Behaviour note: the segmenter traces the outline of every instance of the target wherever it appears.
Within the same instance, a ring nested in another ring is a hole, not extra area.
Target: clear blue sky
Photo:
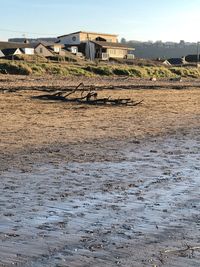
[[[103,0],[99,1],[93,0],[5,0],[0,0],[0,40],[6,40],[12,37],[21,37],[25,34],[28,38],[32,37],[57,36],[80,30],[113,33],[119,34],[119,39],[123,37],[129,40],[149,40],[178,41],[182,39],[186,41],[200,41],[200,30],[199,32],[200,20],[199,12],[200,8],[200,0],[107,0]]]

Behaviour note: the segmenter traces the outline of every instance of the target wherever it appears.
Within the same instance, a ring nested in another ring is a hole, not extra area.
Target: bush
[[[129,71],[131,76],[134,77],[140,78],[144,78],[148,76],[146,70],[142,67],[133,67],[135,68],[130,68]]]
[[[65,68],[59,65],[55,65],[49,64],[46,68],[46,70],[49,74],[58,75],[66,76],[70,74],[69,73],[68,69]]]
[[[0,63],[0,72],[3,73],[13,74],[20,75],[30,75],[32,72],[32,70],[27,64],[11,62],[12,63]]]
[[[129,70],[124,68],[125,69],[121,68],[114,68],[113,71],[114,74],[117,75],[124,75],[129,76],[130,74]]]
[[[70,67],[72,68],[68,68],[69,73],[70,75],[81,76],[92,76],[92,74],[85,69],[80,67]]]
[[[67,61],[68,62],[77,62],[77,60],[75,58],[67,56],[55,55],[53,56],[49,56],[48,59],[52,61],[63,62]]]
[[[104,75],[108,76],[113,74],[112,71],[112,69],[111,68],[106,66],[97,67],[91,66],[89,66],[85,68],[87,71],[92,72],[99,75]]]
[[[34,74],[36,74],[40,75],[45,73],[46,71],[41,65],[37,64],[33,64],[31,67]]]
[[[177,68],[172,68],[170,69],[172,73],[173,73],[179,76],[183,77],[187,77],[196,78],[200,77],[200,74],[199,69],[195,68],[183,68],[175,67]]]

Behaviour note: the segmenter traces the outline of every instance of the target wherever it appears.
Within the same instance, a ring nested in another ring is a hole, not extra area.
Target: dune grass
[[[93,76],[97,75],[104,76],[125,76],[139,78],[149,78],[153,77],[160,78],[168,78],[179,77],[179,76],[187,78],[200,78],[200,69],[193,67],[171,67],[171,68],[163,66],[139,66],[118,65],[100,64],[96,66],[91,64],[85,65],[87,64],[79,65],[67,64],[51,62],[40,62],[36,61],[32,62],[15,60],[6,60],[0,59],[0,73],[4,74],[29,75],[33,74],[36,75],[44,75],[46,74],[64,76]]]

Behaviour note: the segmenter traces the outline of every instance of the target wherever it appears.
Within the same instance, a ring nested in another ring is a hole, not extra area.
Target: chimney
[[[24,42],[25,44],[29,44],[29,40],[27,39],[25,39]]]

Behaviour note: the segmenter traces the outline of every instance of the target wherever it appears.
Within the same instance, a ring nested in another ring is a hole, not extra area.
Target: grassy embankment
[[[102,63],[97,65],[86,62],[82,64],[75,62],[60,63],[53,61],[40,62],[40,60],[35,60],[30,62],[25,60],[0,60],[0,73],[6,74],[29,75],[33,74],[36,75],[43,75],[48,74],[52,75],[69,76],[71,75],[76,76],[91,76],[100,75],[109,76],[113,75],[124,76],[128,76],[138,78],[148,78],[152,77],[161,78],[169,78],[181,76],[181,77],[200,78],[200,69],[193,67],[176,67],[154,66],[140,66],[120,64],[108,64]]]

